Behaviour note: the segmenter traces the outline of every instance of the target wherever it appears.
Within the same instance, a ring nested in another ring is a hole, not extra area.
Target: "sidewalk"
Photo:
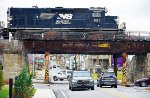
[[[50,87],[50,85],[49,84],[45,84],[35,83],[33,85],[36,90],[36,92],[34,96],[32,97],[35,98],[56,98],[56,95],[55,97],[54,93]]]

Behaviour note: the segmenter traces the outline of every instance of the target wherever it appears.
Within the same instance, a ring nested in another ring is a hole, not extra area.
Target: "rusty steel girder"
[[[30,53],[42,53],[42,55],[46,51],[50,52],[52,54],[73,54],[77,53],[82,54],[116,54],[125,52],[129,54],[133,54],[148,53],[150,52],[150,42],[148,41],[105,41],[87,40],[71,41],[62,40],[40,41],[31,41],[25,40],[27,41],[23,41],[24,45],[24,49]]]

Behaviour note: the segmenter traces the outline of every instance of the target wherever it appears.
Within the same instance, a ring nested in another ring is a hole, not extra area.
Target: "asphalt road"
[[[69,88],[68,83],[64,81],[62,82],[57,81],[55,85],[55,83],[50,86],[53,90],[55,95],[56,95],[57,98],[150,98],[150,91],[144,89],[146,88],[150,88],[150,87],[126,87],[118,85],[118,88],[102,87],[104,88],[96,87],[96,84],[95,86],[95,90],[82,89],[74,91],[70,91]]]

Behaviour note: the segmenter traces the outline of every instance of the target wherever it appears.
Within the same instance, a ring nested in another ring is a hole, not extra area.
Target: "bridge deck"
[[[67,41],[63,40],[45,41],[26,41],[28,40],[24,41],[25,50],[26,50],[31,53],[45,53],[45,51],[47,51],[53,54],[57,53],[62,54],[62,53],[66,53],[71,54],[69,53],[75,54],[73,53],[86,54],[116,54],[120,53],[125,52],[129,54],[135,54],[146,53],[150,52],[150,42],[146,41],[95,41],[91,40],[85,41]]]

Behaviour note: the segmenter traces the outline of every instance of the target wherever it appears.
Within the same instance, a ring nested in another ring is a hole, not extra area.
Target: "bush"
[[[32,84],[32,75],[30,75],[26,67],[24,67],[20,74],[15,82],[14,87],[15,98],[29,98],[27,97],[32,96],[32,89],[33,91]]]
[[[1,91],[3,84],[4,86],[3,76],[3,72],[4,71],[0,70],[0,89]]]
[[[4,85],[3,73],[2,64],[0,62],[0,90],[1,90],[3,85]]]
[[[3,86],[1,91],[0,89],[0,98],[7,98],[7,97],[9,94],[9,86]]]

